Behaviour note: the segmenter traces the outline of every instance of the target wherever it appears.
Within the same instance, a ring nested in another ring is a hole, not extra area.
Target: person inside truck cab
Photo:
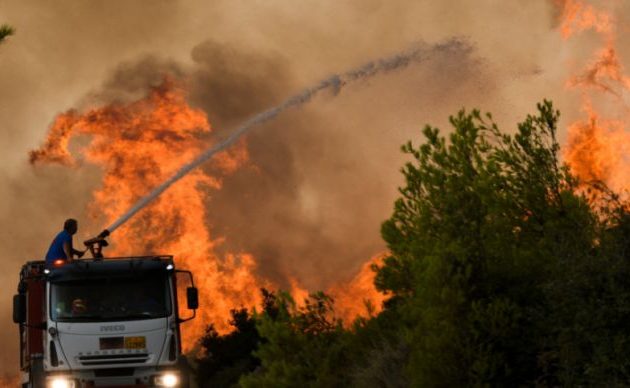
[[[73,248],[72,237],[78,231],[78,222],[74,219],[67,219],[64,223],[63,230],[53,239],[46,256],[46,265],[49,266],[56,260],[60,259],[65,260],[72,260],[75,255],[80,258],[86,252],[79,251]]]
[[[71,312],[73,316],[78,315],[85,314],[87,311],[87,304],[85,299],[79,298],[77,298],[72,301]]]

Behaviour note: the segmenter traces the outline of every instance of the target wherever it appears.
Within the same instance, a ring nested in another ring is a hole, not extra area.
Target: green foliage
[[[200,387],[229,387],[236,386],[240,377],[245,374],[254,371],[260,364],[259,360],[252,354],[258,347],[261,338],[258,332],[254,318],[245,308],[231,311],[232,319],[229,323],[234,327],[234,331],[225,335],[220,335],[211,324],[206,330],[206,334],[201,338],[200,342],[205,354],[202,358],[197,359],[197,379]],[[272,319],[277,315],[276,295],[262,288],[263,304],[263,312]]]
[[[15,29],[7,24],[2,24],[4,25],[0,25],[0,43],[1,43],[8,37],[14,34],[15,33]]]
[[[621,386],[630,382],[630,231],[630,207],[599,183],[590,186],[578,181],[560,161],[556,133],[559,114],[548,100],[538,105],[538,114],[526,117],[513,135],[500,131],[490,115],[462,111],[450,119],[453,129],[446,139],[437,128],[425,127],[423,144],[406,143],[401,149],[412,158],[402,169],[405,180],[391,217],[382,224],[382,235],[391,253],[376,270],[375,286],[390,295],[381,313],[370,319],[360,319],[348,329],[335,317],[333,300],[323,293],[312,294],[301,307],[283,292],[266,303],[264,311],[251,317],[245,313],[237,333],[256,332],[257,340],[243,346],[226,338],[226,355],[236,347],[253,350],[252,360],[243,353],[234,358],[250,362],[237,382],[242,387],[393,387],[510,386]],[[233,372],[228,383],[214,383],[223,386],[233,385],[239,375]],[[220,336],[210,334],[210,343],[216,343]]]
[[[602,201],[607,212],[596,215],[579,191],[578,181],[558,161],[559,146],[555,137],[559,114],[549,101],[538,105],[539,115],[527,117],[513,136],[501,132],[488,114],[484,119],[477,110],[450,118],[454,129],[447,142],[435,128],[425,127],[426,143],[415,148],[410,142],[402,148],[415,159],[403,168],[406,182],[396,203],[392,217],[382,225],[382,234],[392,254],[379,270],[375,284],[382,290],[392,292],[398,299],[396,310],[413,333],[410,340],[411,354],[408,365],[408,372],[413,386],[454,386],[573,385],[627,381],[626,345],[630,331],[606,329],[613,315],[624,317],[626,305],[604,305],[601,292],[611,301],[622,295],[629,295],[622,282],[609,279],[625,275],[626,260],[616,247],[617,256],[608,251],[619,238],[605,238],[611,225],[621,225],[609,215],[623,213],[620,203]],[[615,262],[614,271],[601,268],[602,260]],[[592,356],[597,348],[602,353],[600,362]],[[619,372],[610,370],[616,362]],[[593,273],[603,277],[595,281]],[[587,303],[593,297],[598,303]],[[601,319],[595,310],[607,317]]]
[[[310,295],[303,306],[298,306],[289,294],[281,293],[277,300],[277,314],[274,318],[265,312],[258,317],[258,329],[265,341],[254,354],[261,359],[262,371],[245,377],[239,383],[244,387],[293,387],[302,385],[306,387],[335,387],[345,380],[343,365],[343,338],[345,334],[340,321],[334,318],[331,298],[321,292]]]

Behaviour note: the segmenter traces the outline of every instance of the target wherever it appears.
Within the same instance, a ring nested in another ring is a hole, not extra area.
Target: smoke
[[[311,101],[315,96],[324,91],[331,90],[336,96],[346,84],[366,80],[379,74],[391,72],[405,67],[414,62],[421,62],[430,58],[433,52],[439,53],[444,52],[449,53],[461,51],[467,52],[472,49],[460,40],[453,40],[428,48],[417,48],[388,57],[369,62],[357,68],[341,74],[335,74],[304,90],[290,97],[279,105],[257,114],[246,121],[224,139],[204,152],[192,161],[184,165],[172,176],[141,199],[110,225],[106,228],[109,232],[113,232],[156,198],[163,192],[194,169],[206,162],[215,155],[233,144],[242,136],[257,126],[274,119],[286,110],[292,108],[296,108]]]
[[[16,284],[19,265],[27,259],[41,257],[65,218],[72,216],[80,220],[80,239],[100,231],[103,225],[91,221],[85,210],[100,179],[100,171],[79,159],[77,168],[46,167],[33,169],[28,166],[27,151],[39,147],[55,114],[115,101],[134,101],[160,82],[166,72],[189,84],[191,103],[205,110],[214,129],[212,141],[222,138],[247,118],[273,107],[297,91],[338,70],[360,66],[366,59],[382,57],[418,41],[437,42],[463,35],[476,49],[437,54],[423,64],[353,85],[333,99],[325,95],[299,110],[290,110],[247,135],[248,164],[223,180],[223,190],[207,192],[208,222],[222,251],[253,253],[261,276],[287,286],[293,277],[310,289],[320,289],[349,280],[366,260],[383,249],[378,226],[389,213],[401,178],[397,171],[403,160],[398,147],[406,140],[416,137],[424,123],[447,127],[447,116],[463,106],[492,110],[504,127],[510,127],[544,96],[555,99],[566,118],[578,110],[562,90],[566,74],[558,53],[562,54],[552,7],[549,2],[504,2],[484,1],[454,5],[450,2],[358,0],[346,2],[324,1],[313,3],[278,1],[264,3],[177,1],[132,2],[100,1],[80,3],[65,1],[28,3],[15,0],[0,3],[0,17],[16,27],[18,34],[0,47],[0,144],[4,144],[0,209],[3,218],[1,279],[6,284]],[[0,300],[6,349],[0,360],[7,370],[14,371],[17,357],[17,333],[10,321],[10,291]],[[70,150],[80,149],[80,139]],[[201,168],[212,170],[212,163]]]

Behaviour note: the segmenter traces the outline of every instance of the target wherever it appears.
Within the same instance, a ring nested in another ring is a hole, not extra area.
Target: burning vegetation
[[[207,147],[211,127],[204,112],[188,106],[184,85],[166,77],[162,84],[152,89],[146,97],[127,104],[117,103],[81,112],[70,111],[58,116],[50,128],[47,140],[40,148],[30,153],[31,164],[55,163],[75,167],[84,162],[95,164],[103,170],[102,186],[94,192],[89,211],[94,223],[109,224],[126,211],[149,191],[167,179],[183,165],[191,161]],[[201,296],[200,318],[191,322],[184,330],[185,348],[191,349],[204,332],[207,325],[212,324],[221,334],[229,331],[230,310],[239,306],[252,307],[260,304],[259,290],[263,287],[274,288],[273,282],[256,276],[256,258],[246,253],[235,253],[219,257],[214,251],[221,239],[212,235],[212,225],[207,224],[208,211],[204,200],[215,190],[220,190],[223,177],[235,171],[248,160],[246,142],[240,142],[237,146],[216,156],[212,162],[218,175],[212,176],[203,170],[192,171],[117,231],[113,239],[114,245],[107,255],[114,256],[169,253],[175,256],[179,267],[194,271]],[[371,299],[371,304],[377,312],[382,298],[372,286],[373,273],[366,265],[349,287],[338,286],[333,293],[342,295],[337,312],[349,323],[358,315],[368,313],[363,302]],[[87,142],[76,151],[81,155],[81,163],[69,150],[71,139],[87,136]],[[294,280],[294,295],[300,304],[308,294]]]

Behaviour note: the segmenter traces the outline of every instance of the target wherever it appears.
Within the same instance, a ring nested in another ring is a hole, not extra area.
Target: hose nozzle
[[[105,238],[109,236],[110,234],[109,230],[105,229],[95,237],[84,241],[84,245],[89,248],[93,258],[97,259],[101,259],[104,257],[102,253],[102,248],[109,245]]]

